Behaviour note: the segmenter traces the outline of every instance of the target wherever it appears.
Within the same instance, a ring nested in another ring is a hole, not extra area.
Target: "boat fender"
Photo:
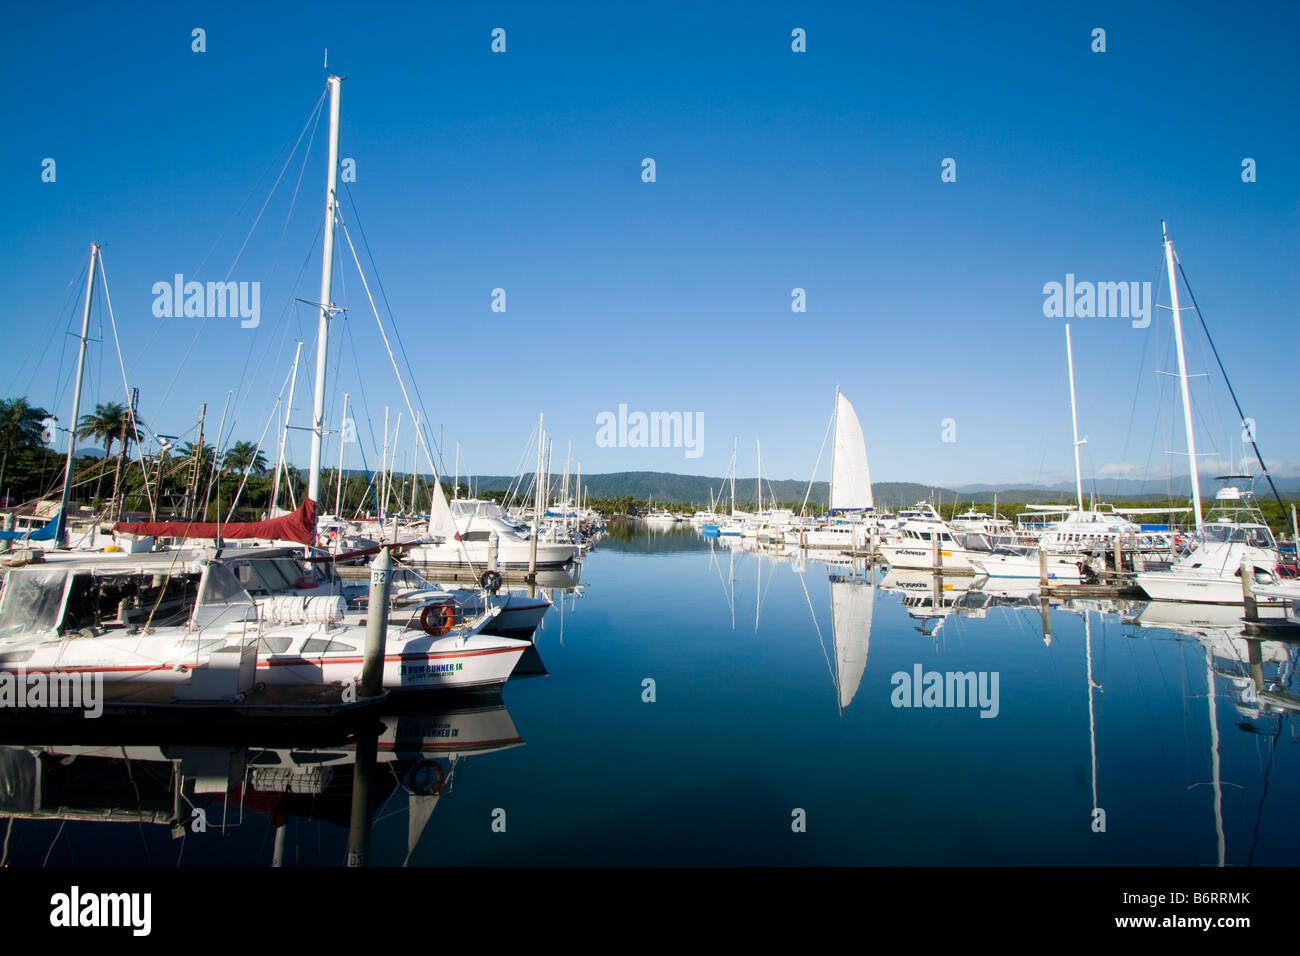
[[[503,582],[502,576],[496,571],[489,569],[483,572],[479,578],[480,586],[484,589],[495,594],[500,588]]]
[[[441,792],[445,778],[445,771],[441,764],[430,758],[424,758],[411,769],[408,775],[408,783],[410,791],[418,795],[435,795]]]
[[[420,625],[429,634],[436,637],[443,636],[451,630],[455,622],[455,608],[449,603],[439,603],[435,602],[428,605],[422,610],[420,618]]]

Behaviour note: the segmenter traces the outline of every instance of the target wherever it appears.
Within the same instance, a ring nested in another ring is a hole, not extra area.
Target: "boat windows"
[[[11,640],[38,633],[54,631],[58,625],[67,573],[64,569],[10,571],[5,583],[3,599],[0,603],[0,641]]]
[[[303,644],[302,653],[323,653],[350,652],[355,653],[357,649],[353,646],[343,642],[331,640],[324,638],[310,638]]]
[[[247,591],[230,569],[223,564],[211,563],[206,566],[201,584],[199,601],[194,615],[193,626],[200,629],[215,626],[238,624],[257,621],[257,611]]]
[[[287,651],[292,642],[292,637],[266,637],[259,640],[259,653],[270,653],[274,654],[283,653]]]

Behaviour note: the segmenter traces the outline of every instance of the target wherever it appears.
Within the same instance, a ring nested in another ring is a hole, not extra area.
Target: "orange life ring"
[[[331,530],[328,537],[331,542],[335,541],[337,538],[337,531]]]
[[[435,795],[441,793],[445,780],[445,771],[441,764],[430,758],[424,758],[409,771],[407,778],[412,791],[420,795]],[[429,780],[428,773],[432,773],[432,781]]]
[[[455,623],[455,607],[450,603],[431,603],[422,610],[420,618],[421,627],[432,636],[439,637],[448,633],[453,627]]]

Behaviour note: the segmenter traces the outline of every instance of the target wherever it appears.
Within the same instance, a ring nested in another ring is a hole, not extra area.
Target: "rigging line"
[[[405,382],[398,367],[383,323],[377,309],[367,281],[361,268],[358,256],[349,231],[341,216],[339,216],[339,223],[342,227],[368,299],[377,321],[378,326],[409,412],[414,420],[415,414]],[[425,439],[423,425],[417,432],[420,446],[424,451],[435,480],[441,480]]]
[[[288,167],[306,130],[305,126],[299,138],[272,186],[247,233],[223,279],[227,282],[233,273],[244,251],[256,230]],[[213,318],[209,315],[203,317],[190,343],[180,361],[172,378],[163,394],[163,403],[170,397],[171,389],[198,341],[207,324]]]
[[[145,862],[152,862],[147,838],[144,827],[143,809],[140,791],[132,770],[131,761],[127,753],[126,746],[122,744],[120,748],[122,754],[127,777],[135,796],[137,804],[137,823],[138,831],[145,853]]]
[[[1142,383],[1141,369],[1145,366],[1145,357],[1151,336],[1142,336],[1142,348],[1138,364],[1139,373],[1135,378],[1135,384],[1128,426],[1124,440],[1122,457],[1126,462]],[[1164,270],[1162,261],[1161,267],[1158,268],[1151,300],[1151,310],[1155,312],[1154,304],[1158,299],[1163,279]]]
[[[1267,797],[1278,739],[1281,733],[1282,719],[1279,714],[1277,721],[1277,729],[1270,737],[1269,757],[1264,772],[1263,784],[1250,848],[1246,864],[1247,867],[1252,866],[1254,854],[1258,844],[1265,801]]]
[[[291,294],[277,315],[277,325],[281,326],[282,335],[278,349],[256,350],[257,340],[261,330],[260,324],[255,331],[247,352],[236,391],[242,396],[244,385],[248,378],[249,365],[255,352],[260,355],[258,365],[253,374],[254,380],[259,377],[264,363],[271,354],[281,357],[287,331],[287,323],[283,320],[294,306],[294,299]],[[290,288],[299,288],[303,276],[313,256],[316,246],[324,227],[323,221],[318,225],[312,241],[308,248],[299,271]],[[292,204],[282,232],[281,246],[277,248],[275,260],[278,265],[285,234],[292,216],[293,204]],[[307,148],[304,152],[303,171],[305,171],[311,145],[310,140]],[[236,410],[235,422],[244,408],[245,396]],[[303,338],[300,319],[298,319],[299,339]],[[296,200],[298,190],[295,186],[294,203]],[[278,268],[277,264],[273,268],[273,274]],[[302,171],[298,181],[301,183]],[[313,126],[313,141],[315,133]]]
[[[832,667],[825,645],[824,638],[821,632],[806,584],[805,574],[798,574],[812,618],[819,642],[828,671],[837,692],[839,691],[839,680]]]
[[[155,510],[154,500],[149,483],[148,470],[145,465],[140,436],[140,427],[131,400],[131,389],[128,382],[121,351],[119,339],[107,283],[106,270],[101,250],[99,257],[101,282],[104,293],[105,305],[108,311],[118,362],[122,375],[125,399],[139,458],[146,496],[151,512]]]
[[[268,173],[274,166],[276,158],[285,150],[283,143],[249,190],[237,209],[201,261],[194,273],[195,276],[200,275],[208,260],[247,206],[249,201],[256,192]],[[292,160],[304,133],[320,110],[326,94],[324,90],[309,115],[306,122],[285,162],[277,179],[277,183]],[[143,346],[141,352],[141,361],[148,353],[148,348],[164,326],[160,321]]]
[[[285,149],[285,144],[290,142],[286,136],[285,140],[274,154],[259,176],[248,191],[248,193],[239,204],[233,215],[222,230],[205,255],[194,272],[195,276],[200,276],[203,272],[203,267],[208,264],[208,259],[212,259],[212,254],[217,251],[217,246],[221,246],[221,242],[226,236],[226,234],[239,218],[240,215],[248,205],[248,200],[252,199],[257,192],[257,188],[266,177],[266,173],[273,169],[277,158]],[[298,143],[302,142],[303,134],[307,130],[307,126],[311,125],[312,119],[320,111],[321,105],[325,100],[325,91],[321,91],[320,99],[316,99],[316,104],[307,115],[307,121],[303,126],[303,132],[298,134],[298,139],[294,144],[294,148],[285,159],[285,167],[286,169],[294,158],[294,154],[298,149]],[[155,327],[140,349],[140,360],[143,360],[144,356],[148,355],[148,347],[152,345],[154,339],[158,336],[165,324],[159,323]],[[281,170],[281,176],[283,176],[283,170]]]
[[[427,409],[419,389],[418,380],[414,373],[402,339],[376,264],[366,236],[357,206],[350,190],[350,186],[344,181],[344,188],[349,200],[363,244],[369,258],[381,296],[393,326],[394,336],[397,340],[407,369],[407,373],[411,378],[414,391],[422,412],[427,416]],[[430,428],[430,439],[438,455],[438,460],[442,462],[445,470],[444,451],[437,442],[432,439],[432,432]],[[360,274],[361,269],[358,261],[358,270]],[[353,253],[355,260],[356,256],[354,248]],[[362,277],[363,285],[366,280]],[[367,295],[369,290],[367,285]]]
[[[288,375],[270,416],[267,420],[258,442],[253,451],[248,464],[244,469],[242,478],[233,500],[226,519],[226,523],[230,523],[233,517],[243,490],[252,471],[269,427],[279,410],[284,391],[288,384]]]
[[[313,125],[311,135],[303,152],[303,160],[293,192],[280,237],[273,260],[271,273],[273,282],[278,269],[278,264],[282,254],[287,233],[301,188],[319,122],[320,112],[318,108],[316,116],[316,121]],[[323,91],[321,101],[325,95]]]
[[[827,427],[810,479],[800,511],[801,517],[806,512],[806,508],[825,447],[830,434],[831,428],[834,423],[838,409],[838,394],[837,397],[837,408],[833,413]],[[830,505],[828,498],[828,510]],[[834,477],[832,473],[832,482]]]
[[[258,363],[251,376],[254,381],[261,380],[263,367],[269,361],[282,359],[290,330],[284,318],[294,304],[294,300],[290,298],[279,313],[277,325],[280,325],[281,337],[277,346],[273,348],[260,350],[253,348],[255,340],[250,345],[238,385],[234,392],[240,396],[231,421],[227,439],[233,436],[234,430],[246,405],[253,397],[252,392],[243,391],[245,382],[249,380],[248,365],[255,351],[259,356]],[[318,229],[311,246],[307,252],[294,283],[294,287],[298,286],[310,262],[323,227],[323,223]]]
[[[1179,273],[1187,290],[1193,307],[1227,386],[1240,419],[1244,421],[1245,417],[1240,403],[1229,379],[1219,354],[1183,269],[1180,260],[1175,257]],[[1285,513],[1286,508],[1260,453],[1256,441],[1251,440],[1251,444],[1260,467],[1279,505]]]
[[[66,816],[60,820],[60,824],[50,844],[42,864],[42,868],[48,865],[50,856],[57,842],[63,831],[65,825],[67,821]]]
[[[6,393],[12,393],[18,377],[24,369],[30,368],[32,372],[24,393],[29,393],[51,345],[58,337],[54,336],[40,336],[45,340],[40,356],[34,364],[23,363],[15,366],[14,375],[6,388]],[[65,292],[62,302],[53,312],[49,326],[57,327],[57,317],[75,306],[75,302],[79,297],[80,284],[78,280],[81,270],[79,265],[76,272],[65,287]],[[34,350],[34,346],[28,350],[28,358]],[[43,323],[42,328],[46,327]]]
[[[372,446],[378,453],[379,449],[379,443],[374,432],[374,422],[368,404],[368,398],[364,385],[365,380],[361,373],[355,340],[351,333],[350,320],[346,312],[343,314],[344,326],[344,334],[350,346],[358,383],[358,392],[367,427],[372,441]],[[363,467],[367,470],[368,478],[369,472],[362,450]],[[359,449],[363,448],[362,443],[358,438],[357,442]],[[361,503],[364,504],[364,495]]]
[[[59,365],[56,373],[54,395],[54,403],[53,407],[57,408],[63,404],[65,387],[67,383],[63,380],[63,372],[66,359],[66,349],[59,349]],[[76,317],[76,306],[80,299],[80,294],[73,300],[67,324],[65,328],[65,336],[73,336],[76,334],[71,329]],[[33,371],[33,383],[37,374]],[[30,383],[26,392],[30,392],[31,382]]]

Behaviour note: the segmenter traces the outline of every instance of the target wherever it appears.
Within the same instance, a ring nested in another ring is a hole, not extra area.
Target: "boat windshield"
[[[220,564],[212,563],[206,567],[201,585],[198,605],[194,611],[193,628],[198,629],[239,624],[257,620],[256,607],[241,583],[229,569]]]
[[[55,632],[59,623],[67,576],[66,568],[13,570],[8,574],[0,607],[0,643]]]
[[[1276,544],[1271,532],[1267,527],[1260,525],[1210,524],[1203,528],[1203,538],[1206,543],[1241,544],[1256,548],[1267,549],[1275,548]]]

